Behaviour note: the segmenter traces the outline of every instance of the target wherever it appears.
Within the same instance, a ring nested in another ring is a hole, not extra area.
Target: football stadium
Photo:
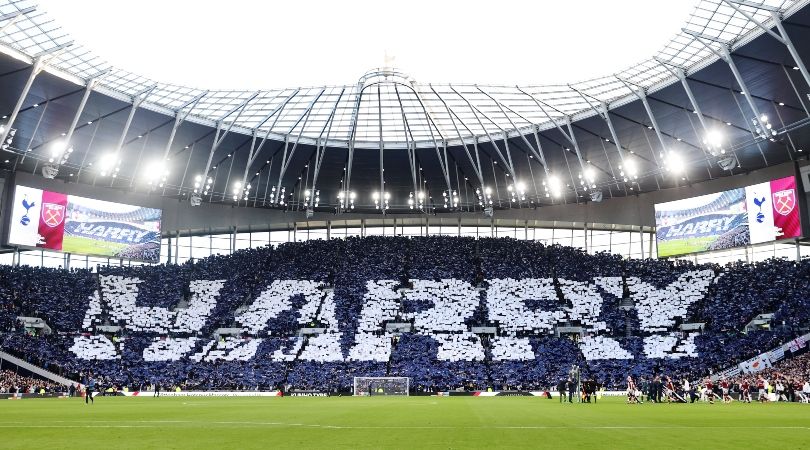
[[[810,448],[810,76],[810,0],[733,0],[520,2],[516,0],[391,4],[359,0],[140,2],[0,0],[0,416],[0,448],[782,448]]]

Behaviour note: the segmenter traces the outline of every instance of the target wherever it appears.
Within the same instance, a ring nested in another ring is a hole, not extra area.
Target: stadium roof
[[[699,1],[681,32],[653,57],[617,73],[564,85],[508,86],[417,82],[393,67],[371,70],[353,85],[238,91],[206,90],[162,83],[111,66],[72,38],[32,2],[5,0],[0,1],[0,50],[10,56],[0,63],[0,76],[13,88],[0,94],[2,113],[12,110],[28,76],[26,68],[38,61],[49,75],[33,86],[13,127],[19,129],[13,146],[21,156],[17,169],[35,171],[48,160],[48,146],[66,133],[86,85],[93,88],[88,105],[79,109],[81,118],[70,132],[74,155],[64,164],[80,182],[96,182],[97,173],[86,179],[94,162],[97,168],[112,148],[121,177],[109,183],[112,187],[132,187],[150,160],[171,160],[171,173],[161,178],[163,195],[189,195],[197,175],[214,178],[211,192],[219,192],[225,202],[236,179],[252,184],[251,203],[265,204],[270,187],[285,187],[299,195],[305,186],[325,190],[323,205],[336,205],[337,191],[352,189],[398,191],[398,205],[405,205],[404,193],[427,189],[441,207],[440,192],[469,189],[461,204],[477,204],[473,191],[483,186],[497,188],[497,197],[508,204],[507,184],[519,177],[528,192],[527,204],[578,200],[597,189],[609,197],[703,180],[732,173],[717,167],[715,149],[705,142],[714,129],[722,129],[722,146],[744,170],[797,159],[807,138],[805,129],[807,84],[785,46],[757,25],[774,26],[772,11],[782,20],[802,56],[810,39],[807,0]],[[763,113],[780,133],[772,139],[759,139],[754,130],[766,124],[750,121]],[[725,48],[731,53],[751,92],[743,93],[735,75],[721,59]],[[682,177],[668,177],[672,149],[690,167]],[[561,201],[546,197],[543,181],[563,183]],[[701,109],[699,114],[678,76],[681,70]],[[57,118],[37,107],[52,103],[62,110]],[[623,170],[633,164],[639,179],[624,181]]]
[[[47,68],[83,84],[94,78],[100,78],[99,90],[124,100],[144,95],[143,107],[166,113],[193,107],[189,119],[212,126],[220,122],[233,122],[239,131],[267,133],[275,139],[302,137],[304,143],[314,143],[316,139],[328,139],[328,146],[348,146],[353,141],[356,147],[377,148],[382,140],[388,148],[415,143],[417,147],[434,147],[434,140],[445,140],[451,146],[463,139],[501,139],[506,133],[527,132],[537,125],[541,130],[554,128],[553,120],[561,121],[594,115],[591,105],[605,103],[614,106],[636,99],[630,88],[637,86],[652,92],[676,81],[672,66],[692,72],[718,59],[712,51],[684,31],[677,35],[653,57],[617,73],[589,80],[573,80],[571,85],[525,86],[467,85],[418,83],[396,69],[382,68],[368,72],[355,85],[287,88],[258,91],[244,90],[212,91],[162,83],[114,67],[93,54],[92,47],[75,42],[43,11],[36,9],[33,1],[12,1],[0,6],[0,15],[10,18],[4,22],[2,43],[30,58],[56,52],[48,58]],[[719,0],[700,0],[684,29],[740,46],[762,33],[753,22]],[[804,1],[764,0],[763,4],[783,9],[799,6]],[[743,6],[756,19],[765,22],[770,19],[768,11]],[[26,14],[12,18],[21,11]]]

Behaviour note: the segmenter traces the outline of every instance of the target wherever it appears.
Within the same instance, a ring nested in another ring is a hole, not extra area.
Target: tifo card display
[[[142,260],[156,263],[159,259],[161,218],[163,212],[159,209],[123,204],[59,193],[18,185],[15,191],[10,221],[8,244],[40,248],[71,253]]]
[[[675,256],[704,251],[721,250],[802,236],[795,176],[791,176],[741,188],[655,205],[658,257]]]

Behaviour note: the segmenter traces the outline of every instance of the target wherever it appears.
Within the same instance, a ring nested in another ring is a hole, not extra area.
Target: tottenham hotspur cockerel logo
[[[23,207],[24,207],[26,211],[24,215],[22,216],[20,221],[21,225],[26,226],[30,223],[30,219],[28,215],[29,210],[35,206],[37,202],[33,202],[29,203],[27,199],[27,197],[24,197],[21,203]]]

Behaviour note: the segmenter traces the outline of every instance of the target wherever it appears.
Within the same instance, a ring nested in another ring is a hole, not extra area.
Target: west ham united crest
[[[786,216],[794,210],[796,203],[795,192],[791,189],[773,192],[773,207],[776,212],[782,216]]]
[[[63,205],[51,203],[43,203],[41,207],[41,217],[45,225],[52,228],[59,226],[63,222],[65,213],[65,206]]]

